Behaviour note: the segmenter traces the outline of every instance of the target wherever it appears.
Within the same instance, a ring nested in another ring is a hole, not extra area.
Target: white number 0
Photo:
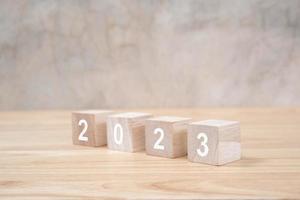
[[[200,133],[197,135],[197,139],[201,140],[199,139],[203,138],[203,141],[201,141],[201,147],[202,145],[204,149],[203,150],[202,152],[200,148],[199,149],[198,147],[197,152],[200,157],[204,157],[207,156],[207,155],[209,151],[209,149],[207,145],[208,139],[207,135],[204,133]]]
[[[88,137],[83,135],[86,133],[86,132],[88,128],[88,124],[86,120],[85,119],[81,119],[78,124],[80,126],[84,125],[84,127],[81,132],[78,138],[80,141],[84,141],[86,142],[88,141]]]
[[[123,130],[122,126],[118,123],[114,126],[113,134],[115,143],[119,145],[122,144],[123,140]],[[118,135],[119,132],[119,137],[117,137]]]
[[[154,134],[156,134],[160,133],[160,137],[158,139],[155,143],[153,147],[155,149],[160,150],[164,150],[164,145],[160,144],[164,137],[164,133],[163,129],[159,128],[157,128],[154,130]]]

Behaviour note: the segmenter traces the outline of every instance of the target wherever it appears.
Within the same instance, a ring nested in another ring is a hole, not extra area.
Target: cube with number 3
[[[72,136],[73,144],[80,145],[98,147],[96,146],[101,146],[106,145],[107,141],[106,136],[106,120],[107,116],[113,113],[112,111],[100,110],[84,110],[82,111],[76,111],[72,113]]]
[[[223,165],[230,162],[238,160],[241,158],[240,132],[240,126],[239,122],[235,121],[217,120],[204,120],[206,121],[193,122],[188,125],[188,159],[193,162],[197,162],[202,163],[213,165]]]
[[[108,148],[114,150],[120,151],[131,152],[141,151],[145,149],[145,120],[150,117],[152,117],[152,115],[148,113],[132,112],[128,112],[126,113],[122,113],[109,116],[107,122],[107,140]]]
[[[161,116],[146,120],[146,153],[149,155],[165,157],[170,158],[174,158],[178,157],[185,156],[187,152],[186,142],[187,138],[187,124],[191,118],[186,118],[170,116]]]

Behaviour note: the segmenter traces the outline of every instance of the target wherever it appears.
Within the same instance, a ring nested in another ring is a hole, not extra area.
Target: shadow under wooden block
[[[80,111],[74,111],[72,114],[72,136],[73,144],[78,145],[91,146],[96,147],[106,145],[107,141],[106,135],[107,133],[106,126],[106,122],[107,116],[113,113],[113,111],[103,110],[84,110]]]
[[[206,121],[193,122],[188,125],[188,159],[193,162],[196,162],[214,165],[223,165],[227,163],[232,162],[241,158],[240,132],[240,126],[239,122],[235,121],[217,120],[204,120]]]
[[[109,116],[107,122],[107,140],[108,148],[114,150],[120,151],[131,152],[141,151],[145,149],[145,120],[153,116],[148,113],[128,112],[126,113],[121,113]]]
[[[174,158],[183,156],[187,154],[187,149],[186,145],[187,137],[187,124],[190,120],[190,118],[186,118],[170,116],[162,116],[158,117],[152,118],[146,120],[146,152],[148,155],[159,156],[163,157]]]

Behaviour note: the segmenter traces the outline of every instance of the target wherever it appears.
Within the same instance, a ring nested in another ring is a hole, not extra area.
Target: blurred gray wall
[[[0,110],[14,109],[106,108],[161,107],[224,106],[285,106],[300,105],[300,0],[280,1],[244,1],[238,0],[178,1],[151,1],[147,0],[135,1],[103,1],[99,0],[91,1],[48,0],[24,1],[0,0]]]

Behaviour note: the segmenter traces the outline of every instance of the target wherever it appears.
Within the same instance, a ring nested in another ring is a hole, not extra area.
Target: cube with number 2
[[[202,163],[213,165],[223,165],[230,162],[241,159],[240,131],[240,126],[239,122],[235,121],[217,120],[204,120],[206,121],[193,122],[188,125],[188,159],[193,162],[197,162]]]
[[[107,116],[113,113],[112,111],[100,110],[84,110],[82,111],[76,111],[72,113],[72,136],[73,144],[80,145],[98,147],[96,146],[101,146],[106,145],[107,141],[106,136],[106,120]]]
[[[186,142],[187,138],[187,122],[189,122],[190,118],[186,118],[171,116],[161,116],[146,120],[146,153],[149,155],[165,157],[169,158],[173,158],[180,157],[186,155],[187,151]]]

